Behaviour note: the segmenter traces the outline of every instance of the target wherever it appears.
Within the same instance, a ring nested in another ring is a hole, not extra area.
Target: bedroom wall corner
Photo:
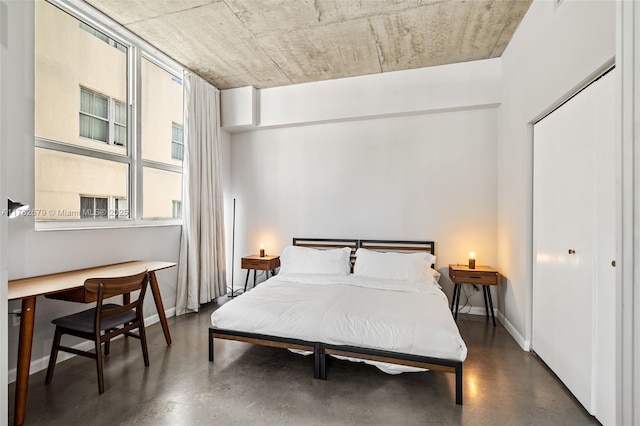
[[[555,2],[534,0],[502,57],[502,103],[499,108],[497,160],[498,174],[497,182],[498,246],[498,267],[506,278],[506,284],[499,289],[506,319],[526,342],[531,339],[532,235],[533,135],[531,122],[564,99],[596,72],[612,60],[615,54],[615,2],[603,1],[580,2],[574,1]]]

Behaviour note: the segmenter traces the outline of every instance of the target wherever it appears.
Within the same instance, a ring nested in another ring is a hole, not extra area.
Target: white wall
[[[7,200],[7,182],[6,163],[7,141],[9,134],[8,128],[10,107],[6,94],[9,85],[6,77],[9,63],[9,51],[8,28],[9,22],[8,13],[9,13],[7,1],[0,0],[0,28],[7,29],[0,32],[0,200]],[[7,348],[7,338],[8,310],[6,301],[7,295],[7,215],[0,215],[0,348]],[[6,424],[8,420],[8,354],[6,349],[0,349],[0,423]]]
[[[461,84],[480,83],[485,93],[465,98],[453,105],[450,100],[458,95],[443,90],[433,91],[428,79],[420,78],[406,104],[392,102],[386,110],[379,93],[392,93],[398,80],[403,80],[402,88],[410,87],[417,72],[396,73],[391,81],[383,74],[376,79],[369,76],[295,86],[260,92],[260,125],[265,125],[264,114],[273,118],[281,112],[280,127],[236,134],[232,134],[232,191],[237,200],[236,255],[235,287],[243,285],[246,272],[239,269],[239,257],[257,252],[260,243],[264,243],[267,253],[277,254],[296,237],[415,239],[433,239],[437,242],[438,268],[446,267],[449,263],[466,262],[469,251],[475,250],[481,264],[496,265],[496,159],[497,119],[495,103],[499,101],[499,85],[491,85],[499,79],[499,69],[494,61],[466,64],[469,81]],[[296,100],[307,113],[304,118],[299,114],[295,120],[310,120],[284,125],[289,113],[274,106],[288,104],[282,100]],[[371,106],[358,117],[351,113],[347,120],[327,120],[340,116],[345,100]],[[446,67],[438,67],[438,84],[448,87]],[[460,65],[452,66],[452,81],[461,81]],[[483,306],[482,296],[475,294],[471,303],[477,307]],[[425,99],[421,112],[416,112],[416,104]],[[445,290],[450,292],[450,284],[445,281]]]
[[[261,90],[259,97],[259,123],[261,127],[301,124],[331,120],[359,119],[365,117],[395,115],[452,109],[467,108],[474,106],[496,105],[500,100],[500,59],[493,59],[363,76],[288,86]]]
[[[11,220],[8,226],[8,235],[0,235],[3,243],[7,242],[11,248],[7,261],[9,279],[36,275],[135,259],[149,259],[169,261],[178,261],[180,226],[108,230],[56,231],[34,231],[33,218],[21,217]],[[6,144],[2,162],[3,170],[6,174],[8,194],[14,199],[33,205],[34,197],[34,69],[34,35],[33,2],[1,2],[2,12],[8,10],[9,16],[3,23],[1,34],[6,30],[8,35],[3,42],[2,100],[11,99],[11,105],[1,104],[4,117],[2,143]],[[38,298],[36,305],[36,319],[32,360],[36,360],[49,354],[53,330],[50,319],[86,307],[78,304]],[[165,308],[170,311],[175,305],[175,287],[177,267],[157,273]],[[18,327],[9,326],[8,369],[16,369]],[[155,315],[155,307],[150,297],[145,310],[147,315]],[[20,308],[20,302],[10,302],[9,309]],[[8,21],[10,25],[6,29],[3,24]]]
[[[534,1],[502,57],[502,103],[499,108],[497,217],[498,227],[498,267],[506,278],[506,282],[500,289],[505,324],[523,347],[528,348],[531,334],[532,216],[532,122],[573,92],[613,58],[615,51],[615,3],[610,1],[580,1],[566,0],[558,5],[554,1]]]
[[[232,132],[254,128],[280,127],[341,120],[357,120],[367,117],[393,116],[497,105],[500,101],[501,59],[486,60],[361,76],[258,90],[248,87],[222,91],[223,127]]]

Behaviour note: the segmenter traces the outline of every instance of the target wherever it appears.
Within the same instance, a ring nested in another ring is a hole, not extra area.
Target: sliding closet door
[[[534,237],[533,322],[532,350],[552,369],[590,413],[597,415],[595,401],[600,399],[596,385],[612,388],[608,398],[613,399],[614,389],[599,378],[598,369],[602,362],[613,366],[613,347],[603,350],[597,344],[596,335],[602,337],[603,327],[598,321],[611,327],[609,335],[613,338],[615,330],[605,316],[613,317],[613,305],[602,317],[601,304],[597,299],[604,288],[614,294],[614,272],[610,264],[614,251],[613,228],[615,221],[613,195],[614,191],[613,172],[613,95],[613,72],[592,84],[534,126]]]

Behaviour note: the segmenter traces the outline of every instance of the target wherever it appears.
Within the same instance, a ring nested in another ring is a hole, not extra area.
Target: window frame
[[[136,227],[157,226],[173,226],[182,224],[182,218],[144,219],[142,206],[143,194],[143,184],[142,177],[144,166],[184,174],[186,167],[142,159],[140,102],[142,86],[141,67],[142,57],[163,69],[179,80],[183,82],[184,67],[86,3],[69,0],[46,0],[47,2],[111,39],[115,44],[115,49],[120,45],[126,48],[127,62],[127,98],[124,104],[126,108],[126,155],[108,152],[36,137],[34,149],[41,148],[128,164],[128,193],[127,197],[129,214],[129,218],[86,219],[35,221],[35,230],[47,230]],[[103,144],[123,146],[115,143],[114,125],[115,115],[114,102],[121,102],[107,96],[109,100],[109,133],[108,142],[87,138],[96,142],[98,148]],[[85,89],[105,96],[86,86]]]

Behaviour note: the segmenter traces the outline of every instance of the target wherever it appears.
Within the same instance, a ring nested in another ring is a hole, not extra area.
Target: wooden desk
[[[17,373],[15,395],[15,402],[14,425],[23,425],[25,416],[34,325],[36,297],[43,295],[65,300],[80,301],[70,295],[77,294],[81,291],[85,280],[89,278],[104,278],[118,276],[132,275],[147,270],[150,274],[150,285],[167,344],[171,345],[171,339],[158,284],[155,274],[156,271],[176,266],[174,262],[151,261],[134,261],[128,262],[21,279],[8,281],[8,300],[22,300],[22,306],[19,339]]]
[[[451,304],[451,309],[455,320],[457,321],[459,306],[461,284],[481,285],[483,289],[484,300],[487,317],[491,316],[494,326],[496,326],[495,316],[493,306],[491,294],[489,286],[494,285],[498,285],[498,271],[488,266],[478,266],[473,269],[469,269],[467,265],[457,265],[449,264],[449,277],[455,285],[454,292]]]

